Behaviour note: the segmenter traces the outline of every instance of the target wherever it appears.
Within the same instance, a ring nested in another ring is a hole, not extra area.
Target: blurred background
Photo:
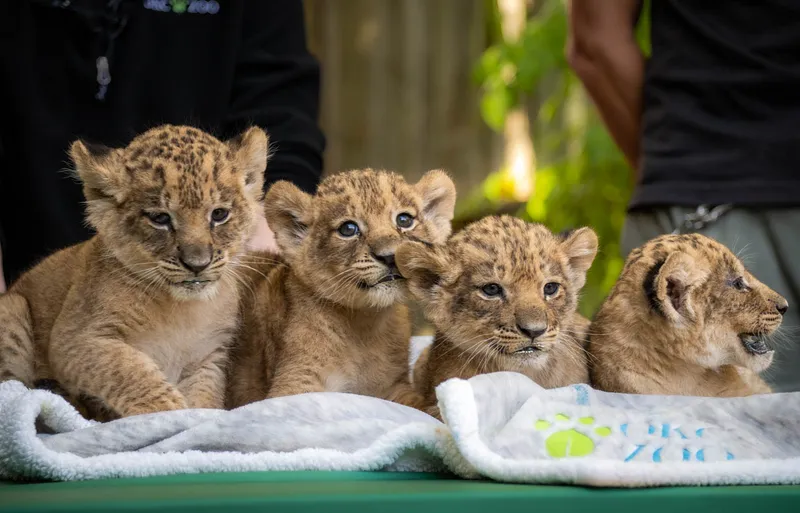
[[[555,231],[590,225],[599,233],[600,249],[584,290],[580,308],[583,315],[592,316],[616,279],[623,265],[618,245],[632,182],[629,168],[606,131],[579,82],[565,61],[567,26],[565,0],[305,0],[309,45],[322,64],[323,78],[321,123],[328,141],[325,164],[327,172],[366,167],[392,169],[415,181],[426,169],[443,168],[454,178],[459,194],[454,228],[488,214],[506,213],[543,223]],[[648,53],[648,10],[646,6],[640,22],[639,40]],[[417,333],[427,332],[423,323],[418,323]]]

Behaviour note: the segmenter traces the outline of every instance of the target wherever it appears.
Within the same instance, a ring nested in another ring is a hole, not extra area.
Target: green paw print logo
[[[170,2],[173,12],[180,14],[180,13],[184,13],[187,9],[190,0],[171,0]]]
[[[581,417],[577,419],[577,426],[564,429],[558,429],[560,424],[564,425],[570,422],[571,418],[563,414],[555,414],[555,422],[541,419],[536,421],[534,426],[537,431],[547,431],[555,429],[545,440],[545,447],[549,455],[554,458],[575,457],[582,457],[594,453],[596,439],[609,436],[612,432],[611,427],[599,426],[595,427],[595,419],[591,417]]]

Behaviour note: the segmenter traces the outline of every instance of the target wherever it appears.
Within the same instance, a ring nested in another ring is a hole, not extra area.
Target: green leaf
[[[514,107],[514,98],[510,91],[504,87],[496,87],[496,88],[486,91],[482,97],[480,106],[482,117],[489,127],[498,132],[502,131],[508,112]]]
[[[503,64],[507,62],[505,48],[501,45],[495,45],[485,50],[478,61],[473,70],[473,80],[478,84],[483,85],[495,77],[499,76]]]

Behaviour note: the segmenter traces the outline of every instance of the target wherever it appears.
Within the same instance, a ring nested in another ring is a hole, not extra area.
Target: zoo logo
[[[593,454],[597,443],[602,439],[610,436],[615,430],[608,426],[597,425],[594,417],[587,416],[578,418],[576,422],[565,414],[559,413],[552,419],[537,419],[534,424],[534,429],[543,435],[544,447],[548,455],[553,458],[584,457]],[[666,444],[669,439],[675,439],[693,446],[704,439],[705,428],[700,428],[693,431],[687,431],[667,423],[662,423],[659,427],[649,423],[646,438],[637,443],[624,459],[625,462],[650,459],[654,463],[662,463],[662,450],[666,449]],[[685,462],[691,461],[706,462],[706,451],[703,447],[690,449],[687,445],[680,444],[670,450],[680,450],[681,460]],[[629,437],[629,425],[625,423],[619,426],[619,431],[625,438]],[[735,459],[734,454],[726,449],[724,459],[729,461]]]
[[[593,453],[598,440],[612,434],[612,428],[604,426],[595,428],[593,432],[587,429],[595,423],[593,417],[583,417],[578,420],[578,425],[570,429],[559,428],[557,424],[563,425],[571,420],[566,415],[556,414],[556,423],[541,418],[534,425],[535,429],[549,435],[545,440],[545,446],[549,455],[557,458],[586,456]],[[694,446],[704,439],[706,428],[702,427],[693,430],[686,430],[668,423],[661,423],[660,428],[648,422],[647,436],[639,441],[624,459],[625,462],[650,460],[655,463],[662,463],[662,453],[665,449],[669,451],[675,449],[666,447],[669,440],[678,440],[678,444],[687,444],[680,449],[681,460],[685,462],[691,461],[706,462],[706,449]],[[575,400],[579,406],[589,406],[590,402],[589,390],[584,384],[573,385],[576,394]],[[619,424],[619,431],[624,437],[629,439],[629,424]],[[735,456],[730,450],[724,450],[724,459],[728,461],[735,460]]]
[[[150,10],[161,12],[172,12],[177,14],[181,14],[186,12],[197,14],[216,14],[220,9],[220,4],[215,0],[144,0],[144,8]]]

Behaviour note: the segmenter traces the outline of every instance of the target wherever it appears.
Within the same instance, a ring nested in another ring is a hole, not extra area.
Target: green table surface
[[[147,478],[55,483],[16,484],[0,482],[0,512],[122,512],[141,511],[198,512],[290,512],[324,511],[328,513],[363,511],[417,513],[456,511],[460,513],[504,513],[540,511],[558,513],[592,513],[634,511],[643,513],[700,511],[704,513],[751,513],[800,512],[800,486],[761,486],[628,489],[596,489],[566,486],[511,485],[485,481],[467,481],[444,475],[415,473],[349,472],[255,472],[251,473],[220,473]]]

